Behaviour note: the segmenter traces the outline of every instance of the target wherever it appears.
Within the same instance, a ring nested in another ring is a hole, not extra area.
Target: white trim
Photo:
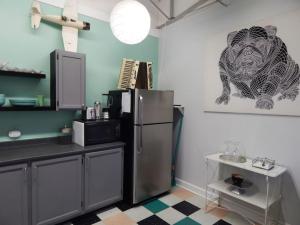
[[[231,206],[229,210],[234,211],[241,214],[242,215],[251,215],[251,218],[254,218],[256,221],[261,222],[261,218],[265,217],[264,216],[263,214],[249,207],[246,208],[245,205],[238,202],[232,201],[231,200],[226,198],[222,198],[223,203],[224,201],[224,206],[229,205]],[[182,187],[203,198],[205,198],[205,189],[189,182],[183,180],[179,178],[176,178],[176,184],[178,187]],[[209,201],[214,201],[218,196],[215,192],[208,191]],[[290,224],[282,222],[283,221],[276,221],[277,222],[276,224],[282,225],[282,224],[286,225],[290,225]]]
[[[110,20],[110,15],[106,12],[102,10],[96,9],[90,8],[92,7],[87,7],[81,4],[79,4],[78,7],[78,13],[95,19],[107,22],[111,21]],[[60,8],[64,8],[64,1],[60,0],[37,0],[40,2],[56,7]],[[150,35],[159,38],[160,36],[161,31],[158,29],[153,29],[153,27],[150,31]]]
[[[193,193],[202,197],[205,198],[205,189],[190,183],[181,179],[177,178],[176,179],[176,185],[183,188],[188,190]],[[209,200],[213,200],[211,199],[216,198],[219,196],[211,192],[209,192],[209,196],[213,196],[214,197],[209,199]]]

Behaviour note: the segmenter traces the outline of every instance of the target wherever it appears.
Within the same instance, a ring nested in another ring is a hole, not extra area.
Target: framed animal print
[[[215,35],[215,37],[210,39],[207,44],[204,81],[205,111],[245,113],[300,116],[300,97],[299,93],[300,83],[300,72],[299,68],[300,62],[300,29],[294,29],[300,25],[300,9],[278,17],[239,27],[235,29]]]

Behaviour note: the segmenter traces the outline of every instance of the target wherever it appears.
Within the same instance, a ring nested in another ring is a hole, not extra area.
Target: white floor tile
[[[121,210],[117,208],[112,208],[114,209],[111,209],[107,211],[105,211],[96,215],[98,216],[101,220],[103,220],[109,217],[121,212]]]
[[[185,200],[192,204],[202,209],[203,208],[205,207],[205,199],[199,196],[195,196],[191,197]]]
[[[170,224],[174,224],[179,221],[185,218],[186,216],[178,211],[170,207],[171,208],[168,208],[162,211],[157,214],[156,215],[165,221]]]
[[[92,225],[106,225],[101,221],[99,222],[98,222]]]
[[[153,215],[153,213],[144,207],[142,206],[138,206],[140,207],[136,207],[128,210],[124,212],[127,216],[128,216],[133,220],[137,222],[138,222]]]
[[[219,222],[219,218],[216,217],[208,213],[206,213],[202,210],[200,210],[191,215],[189,217],[202,225],[211,225],[217,222],[218,220]]]
[[[176,196],[172,194],[170,194],[168,195],[163,197],[159,199],[161,201],[166,204],[170,206],[176,205],[178,203],[182,201],[182,199],[181,199]]]

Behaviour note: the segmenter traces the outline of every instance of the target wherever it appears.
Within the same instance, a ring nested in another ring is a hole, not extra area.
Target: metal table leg
[[[205,212],[207,212],[208,208],[208,160],[206,157],[205,161],[206,171],[206,179],[205,183],[206,181],[205,188]]]
[[[266,193],[267,191],[266,196],[266,202],[265,217],[264,224],[267,225],[268,221],[269,204],[269,177],[267,174],[266,179]]]

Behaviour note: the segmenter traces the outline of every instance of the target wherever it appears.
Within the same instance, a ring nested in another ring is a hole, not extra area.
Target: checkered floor
[[[64,225],[131,225],[249,225],[244,219],[233,213],[220,209],[211,209],[208,214],[203,211],[204,205],[204,199],[182,188],[175,188],[170,194],[146,204],[142,206],[140,206],[124,211],[116,207],[105,211],[88,215],[74,220],[68,223],[64,223]]]

